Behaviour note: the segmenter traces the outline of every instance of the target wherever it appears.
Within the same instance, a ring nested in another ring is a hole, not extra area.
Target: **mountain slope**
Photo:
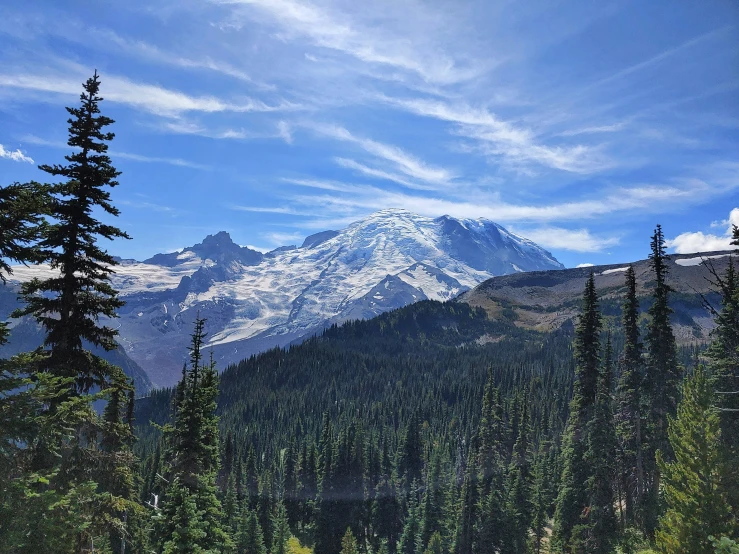
[[[196,313],[208,319],[209,341],[220,367],[271,347],[289,344],[335,323],[358,318],[368,318],[422,299],[447,300],[491,277],[516,272],[563,268],[548,251],[488,220],[459,220],[446,216],[434,219],[394,209],[380,211],[339,231],[327,231],[308,236],[300,248],[286,247],[264,254],[236,245],[224,231],[208,237],[201,243],[177,253],[155,255],[144,262],[123,260],[112,280],[126,302],[116,323],[120,325],[120,341],[129,356],[145,369],[156,385],[172,385],[178,378]],[[48,267],[17,268],[14,277],[17,281],[50,274]]]
[[[571,325],[578,312],[583,289],[590,272],[594,273],[602,310],[606,316],[620,317],[620,307],[625,289],[624,273],[629,264],[610,265],[568,269],[555,272],[548,271],[495,277],[460,295],[455,301],[484,309],[492,319],[504,318],[525,329],[548,331]],[[668,282],[675,292],[671,295],[671,305],[674,311],[672,321],[678,342],[689,343],[704,341],[714,326],[712,317],[704,305],[703,297],[719,310],[719,299],[710,282],[713,278],[708,267],[708,263],[721,275],[726,271],[732,251],[700,254],[670,255]],[[637,279],[637,289],[644,311],[651,302],[650,295],[654,280],[648,260],[633,262]]]

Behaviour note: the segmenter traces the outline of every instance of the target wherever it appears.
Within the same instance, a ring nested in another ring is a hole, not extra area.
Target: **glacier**
[[[278,346],[285,346],[318,332],[332,324],[354,319],[368,318],[422,299],[449,300],[494,276],[520,272],[564,268],[550,253],[531,241],[485,219],[430,218],[399,209],[383,209],[338,231],[326,231],[309,236],[301,247],[282,247],[265,254],[235,244],[225,231],[209,236],[201,243],[174,253],[158,254],[144,261],[122,260],[111,280],[126,303],[113,325],[119,329],[118,338],[126,353],[146,371],[155,386],[170,386],[177,382],[185,357],[195,315],[207,318],[208,344],[220,368],[261,351]],[[48,266],[16,266],[12,277],[15,282],[53,274]]]

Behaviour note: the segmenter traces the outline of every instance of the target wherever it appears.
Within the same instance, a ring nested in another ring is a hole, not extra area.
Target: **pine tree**
[[[218,441],[218,419],[215,414],[218,391],[218,378],[212,358],[209,364],[203,364],[202,347],[205,336],[204,328],[205,320],[197,316],[191,340],[190,354],[191,364],[177,390],[179,403],[174,410],[174,424],[163,427],[164,442],[169,469],[167,473],[169,483],[177,483],[177,487],[185,489],[195,503],[196,527],[201,525],[207,533],[196,541],[205,551],[213,545],[229,548],[232,542],[223,525],[224,517],[222,507],[217,495],[216,480],[219,462]],[[164,507],[157,526],[157,542],[163,545],[170,541],[174,531],[176,509],[168,489],[162,500]]]
[[[499,390],[495,387],[492,367],[489,372],[483,395],[482,410],[479,432],[479,464],[480,469],[479,482],[480,488],[478,533],[481,553],[494,553],[500,550],[506,531],[503,468],[505,456],[504,452],[505,434]]]
[[[79,108],[66,108],[70,115],[68,145],[78,150],[65,157],[69,165],[41,165],[40,169],[55,177],[63,177],[65,181],[49,186],[52,196],[49,207],[56,220],[46,226],[40,245],[39,256],[60,272],[58,276],[42,280],[34,279],[22,285],[22,295],[27,305],[15,315],[33,315],[48,333],[44,344],[50,348],[48,367],[55,375],[75,377],[79,391],[87,392],[94,384],[104,388],[109,379],[109,366],[84,350],[84,342],[109,350],[116,348],[115,338],[117,330],[99,323],[100,316],[113,318],[123,303],[110,283],[110,276],[117,261],[98,245],[101,239],[130,238],[117,227],[97,221],[94,212],[99,210],[112,217],[120,213],[111,203],[109,189],[118,185],[116,178],[121,174],[113,166],[107,153],[108,143],[115,135],[104,130],[114,120],[100,114],[99,78],[96,72],[84,85]]]
[[[273,537],[271,543],[271,554],[286,554],[288,541],[291,535],[288,519],[287,511],[284,503],[281,501],[277,503],[272,519]]]
[[[8,261],[13,261],[24,264],[39,261],[40,255],[36,242],[43,232],[44,228],[43,215],[48,212],[48,188],[32,181],[26,184],[16,183],[0,188],[0,284],[5,284],[8,275],[12,275],[12,270]],[[8,333],[6,322],[0,322],[0,346],[6,342]]]
[[[625,274],[627,291],[622,313],[622,322],[625,341],[623,354],[620,360],[620,368],[621,372],[617,391],[618,395],[617,430],[620,442],[620,463],[622,467],[621,475],[625,499],[626,517],[629,523],[641,523],[644,486],[642,419],[643,348],[640,341],[639,322],[639,304],[636,288],[636,276],[633,266],[629,266]]]
[[[478,488],[476,480],[477,472],[474,455],[469,455],[468,460],[468,465],[464,475],[463,485],[460,492],[458,518],[452,548],[452,554],[464,554],[472,552],[474,547],[478,542],[477,528],[479,500],[478,495]],[[474,453],[477,445],[471,445],[470,454]]]
[[[444,554],[443,539],[440,533],[438,531],[433,534],[429,540],[428,545],[423,554]]]
[[[518,430],[518,437],[515,444],[507,477],[507,487],[506,520],[508,531],[502,551],[512,554],[525,552],[528,541],[529,532],[532,516],[531,489],[532,482],[530,440],[529,441],[530,427],[528,412],[528,403],[524,394]]]
[[[590,467],[591,475],[587,483],[587,490],[589,498],[588,521],[588,534],[586,542],[587,552],[594,554],[610,554],[618,529],[614,506],[614,495],[612,485],[615,473],[614,463],[617,449],[615,431],[612,418],[613,410],[611,392],[612,354],[611,337],[608,333],[598,387],[594,416],[589,424],[588,450],[586,454],[586,461]]]
[[[427,471],[426,484],[423,496],[420,529],[420,543],[427,546],[433,534],[441,531],[443,523],[445,503],[445,492],[441,477],[441,456],[438,452],[434,452],[431,457],[430,463]]]
[[[588,424],[592,418],[596,401],[598,378],[600,371],[600,331],[602,325],[593,273],[591,272],[584,291],[582,311],[576,329],[575,347],[576,377],[570,409],[570,415],[565,436],[563,440],[563,470],[557,502],[552,542],[562,551],[583,552],[584,546],[581,542],[581,532],[575,532],[577,528],[587,523],[583,516],[589,504],[587,496],[587,484],[592,474],[592,469],[585,461],[588,438]]]
[[[531,525],[532,531],[531,543],[533,554],[541,554],[543,545],[543,540],[546,534],[548,501],[546,491],[546,471],[544,467],[546,458],[542,455],[535,465],[534,474],[534,481],[532,497],[532,504],[533,508]]]
[[[403,530],[398,543],[397,554],[415,554],[419,543],[421,526],[420,517],[420,508],[417,498],[418,481],[412,482],[412,490],[409,501],[408,513],[404,523]]]
[[[707,352],[709,358],[712,377],[715,383],[716,395],[715,403],[719,411],[722,446],[726,460],[739,459],[739,372],[739,278],[736,274],[734,261],[731,257],[724,277],[716,279],[716,285],[722,297],[721,308],[715,319],[716,326],[712,333],[712,342]],[[739,528],[739,468],[736,463],[726,466],[727,473],[725,477],[728,498],[734,515],[735,527]]]
[[[698,367],[690,378],[684,383],[682,399],[679,405],[676,418],[669,418],[668,435],[675,461],[667,461],[659,454],[658,463],[663,476],[664,497],[668,509],[660,521],[656,537],[658,548],[665,554],[708,554],[714,552],[710,536],[720,537],[728,532],[729,508],[722,481],[724,470],[720,444],[720,430],[718,413],[712,407],[713,393],[709,380],[702,367]]]
[[[670,321],[672,310],[669,305],[669,294],[672,290],[667,282],[669,258],[666,254],[664,237],[661,227],[658,225],[652,238],[651,245],[650,264],[656,281],[653,293],[654,301],[648,312],[650,316],[646,338],[649,354],[644,385],[650,410],[648,419],[650,455],[647,466],[651,474],[650,485],[645,498],[646,504],[644,511],[646,532],[652,536],[656,522],[655,518],[658,513],[658,500],[660,476],[659,469],[655,464],[655,454],[659,449],[667,460],[671,458],[670,446],[667,436],[667,418],[675,413],[680,372],[677,358],[676,343]]]
[[[204,554],[217,553],[215,549],[202,548],[207,535],[205,522],[197,507],[195,499],[187,488],[176,482],[170,487],[167,506],[171,508],[164,514],[168,519],[168,524],[171,530],[167,539],[163,544],[162,550],[163,554]]]
[[[359,554],[359,549],[355,538],[350,528],[347,528],[346,532],[343,537],[341,541],[341,554]]]
[[[252,510],[247,509],[242,514],[236,538],[236,545],[238,554],[267,554],[267,550],[264,543],[263,532],[258,520],[256,513]]]

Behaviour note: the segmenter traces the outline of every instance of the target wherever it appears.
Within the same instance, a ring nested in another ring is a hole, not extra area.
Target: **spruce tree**
[[[613,423],[613,410],[611,393],[612,351],[610,332],[607,338],[598,387],[594,416],[588,427],[588,449],[586,453],[586,461],[590,467],[591,474],[587,483],[587,490],[589,498],[588,517],[588,532],[586,542],[586,549],[589,554],[610,554],[618,529],[614,506],[613,482],[615,474],[615,460],[617,449],[615,431]]]
[[[527,546],[532,516],[531,489],[532,483],[530,429],[530,424],[528,414],[528,404],[525,393],[523,400],[517,439],[515,444],[507,477],[507,487],[506,520],[508,531],[504,541],[504,547],[501,552],[513,554],[525,551]]]
[[[691,377],[684,382],[682,399],[675,418],[670,417],[668,435],[675,461],[668,461],[659,453],[658,464],[663,476],[663,489],[667,510],[660,520],[656,536],[658,548],[663,554],[708,554],[714,552],[710,536],[720,537],[728,532],[730,510],[724,491],[723,475],[725,471],[720,442],[720,427],[718,414],[712,406],[713,391],[704,369],[699,366]]]
[[[218,438],[218,419],[215,414],[218,391],[218,378],[212,358],[209,364],[203,364],[202,346],[206,335],[204,331],[205,320],[197,316],[195,324],[195,330],[191,337],[190,355],[191,363],[177,389],[179,404],[174,407],[174,424],[164,425],[163,434],[168,466],[167,477],[169,482],[176,485],[175,491],[182,488],[195,503],[194,526],[205,529],[206,534],[197,539],[197,543],[205,550],[216,544],[219,548],[229,548],[232,542],[223,524],[224,520],[222,507],[217,495],[216,479],[219,465]],[[176,502],[168,489],[162,498],[163,508],[161,517],[157,518],[157,543],[165,546],[175,531],[177,512]]]
[[[715,403],[719,411],[722,446],[726,460],[739,460],[739,278],[736,274],[734,261],[731,257],[725,275],[715,283],[722,298],[721,307],[715,319],[716,326],[712,333],[712,342],[707,352],[716,395]],[[735,464],[731,464],[726,467],[727,474],[725,479],[729,501],[734,515],[735,527],[739,530],[739,467]]]
[[[645,528],[650,537],[653,533],[658,509],[658,497],[660,485],[660,472],[655,463],[656,452],[661,451],[666,460],[671,458],[670,445],[667,436],[667,418],[675,413],[677,398],[679,377],[681,372],[677,358],[676,342],[670,321],[672,310],[669,305],[669,295],[672,289],[667,282],[669,256],[666,255],[665,241],[661,226],[657,225],[651,243],[650,263],[655,279],[655,285],[653,293],[653,303],[648,312],[650,316],[646,338],[649,354],[644,385],[649,407],[648,429],[650,452],[647,468],[651,474],[651,478],[645,500]]]
[[[347,528],[346,532],[343,537],[341,541],[341,550],[340,554],[359,554],[359,550],[356,539],[353,534],[350,528]]]
[[[620,359],[620,376],[617,391],[618,398],[617,419],[617,431],[620,443],[620,452],[621,478],[625,499],[626,518],[629,523],[641,524],[644,489],[644,471],[642,421],[643,349],[640,339],[639,322],[639,304],[636,287],[636,276],[633,266],[629,266],[625,274],[626,286],[626,296],[622,310],[622,323],[625,340],[623,354]]]
[[[100,113],[99,78],[96,72],[83,86],[80,108],[67,107],[70,116],[68,145],[76,150],[65,157],[68,165],[40,165],[39,169],[64,180],[48,187],[51,195],[48,207],[56,220],[46,225],[39,246],[40,257],[60,273],[45,280],[34,279],[22,285],[22,295],[27,305],[15,315],[33,315],[48,333],[44,343],[49,349],[48,367],[55,375],[75,377],[79,391],[88,392],[94,385],[105,387],[110,378],[110,367],[85,351],[84,344],[88,343],[109,350],[116,348],[116,329],[99,323],[101,315],[113,319],[123,303],[110,283],[110,276],[117,261],[99,245],[102,239],[130,238],[117,227],[97,221],[95,213],[99,210],[110,216],[118,216],[119,210],[110,203],[110,189],[118,185],[116,179],[120,174],[112,164],[108,154],[108,144],[115,136],[104,129],[114,121]]]
[[[238,554],[267,554],[267,550],[264,543],[263,532],[256,514],[253,510],[247,509],[242,514],[236,538],[236,545]]]
[[[587,511],[588,504],[587,485],[593,470],[585,460],[588,443],[588,424],[593,416],[596,400],[598,380],[600,372],[600,333],[602,325],[593,273],[591,272],[587,281],[583,297],[583,308],[576,328],[575,347],[576,375],[567,428],[563,442],[563,469],[557,501],[552,541],[562,551],[582,552],[584,548],[582,533],[574,532],[588,522],[583,516]]]
[[[291,535],[290,530],[287,512],[285,505],[282,501],[278,501],[273,516],[272,521],[273,537],[271,543],[271,554],[286,554],[288,541]]]
[[[9,261],[25,264],[40,261],[40,253],[35,241],[43,234],[44,224],[43,216],[48,210],[48,188],[35,182],[24,184],[16,183],[0,188],[0,284],[5,284],[7,277],[13,273]],[[6,342],[8,333],[7,323],[0,321],[0,346]]]

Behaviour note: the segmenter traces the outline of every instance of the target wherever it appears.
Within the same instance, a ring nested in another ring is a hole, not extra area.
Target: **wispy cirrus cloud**
[[[473,140],[481,152],[516,167],[526,167],[533,164],[574,173],[595,173],[611,167],[614,163],[596,147],[584,144],[564,145],[546,145],[531,129],[503,120],[485,108],[476,108],[463,103],[451,103],[439,100],[419,99],[401,99],[384,97],[390,104],[420,116],[433,118],[453,124],[453,133],[458,136]]]
[[[185,113],[197,112],[208,113],[231,112],[235,113],[258,112],[271,112],[297,109],[296,105],[286,102],[270,105],[260,100],[244,97],[234,100],[226,100],[213,96],[196,96],[154,85],[135,82],[123,77],[107,75],[105,79],[105,98],[110,101],[127,105],[134,108],[162,116],[173,117]],[[51,73],[47,74],[6,73],[0,75],[0,87],[4,87],[75,96],[79,94],[80,83],[85,77],[71,78]]]
[[[234,10],[232,17],[238,21],[244,18],[255,19],[277,26],[280,38],[290,40],[307,39],[312,45],[342,53],[366,64],[377,65],[413,73],[428,83],[449,84],[467,81],[484,72],[489,67],[490,62],[456,59],[429,38],[443,35],[444,24],[451,25],[451,18],[439,19],[436,14],[424,12],[421,5],[414,6],[416,18],[426,25],[423,33],[414,34],[413,40],[392,31],[398,22],[392,15],[400,15],[404,10],[389,3],[374,6],[379,10],[368,15],[370,22],[335,5],[327,6],[305,1],[287,0],[212,0],[217,4],[233,6]],[[438,33],[430,32],[429,26],[436,26]],[[406,32],[410,31],[407,19],[403,27]]]
[[[19,149],[13,150],[8,150],[0,143],[0,158],[8,159],[13,161],[29,163],[33,164],[34,160],[30,157],[26,155]]]
[[[340,126],[322,125],[311,125],[312,129],[322,135],[341,141],[356,145],[376,159],[389,164],[408,178],[415,179],[425,183],[439,185],[447,184],[457,177],[457,173],[445,168],[431,165],[410,154],[397,146],[387,144],[374,140],[357,136]],[[338,158],[340,165],[358,170],[364,174],[395,181],[412,188],[425,188],[417,184],[410,183],[405,179],[399,178],[384,171],[371,168],[351,160],[343,158]]]
[[[196,163],[189,160],[178,158],[173,158],[158,156],[152,156],[114,150],[109,150],[108,154],[113,158],[118,158],[147,163],[157,163],[202,170],[212,170],[211,166]],[[70,148],[66,142],[59,140],[49,140],[33,135],[25,135],[22,140],[28,143],[55,148],[64,149]]]

